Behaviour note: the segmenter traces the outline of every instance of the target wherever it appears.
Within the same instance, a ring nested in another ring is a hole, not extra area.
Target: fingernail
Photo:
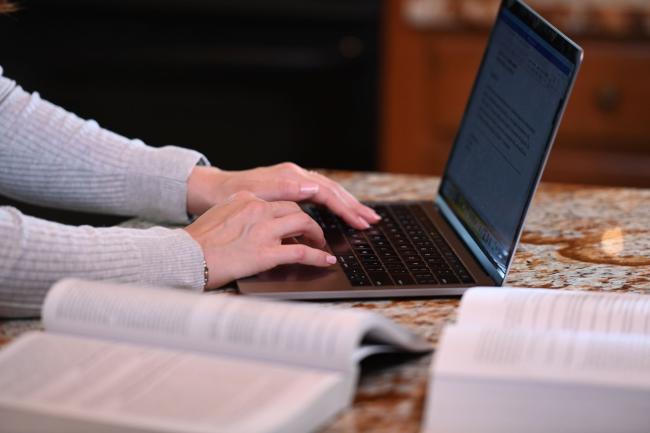
[[[366,229],[370,227],[370,225],[364,218],[360,217],[359,216],[358,220],[364,229]]]
[[[332,264],[338,263],[336,257],[331,255],[327,255],[326,259],[327,263]]]
[[[372,216],[373,216],[376,220],[377,221],[381,220],[381,216],[375,212],[375,211],[371,209]]]
[[[319,184],[307,183],[306,184],[302,184],[300,187],[300,192],[303,194],[313,194],[317,193],[319,189]]]

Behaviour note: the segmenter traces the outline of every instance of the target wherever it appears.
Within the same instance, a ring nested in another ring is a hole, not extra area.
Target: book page
[[[645,389],[650,393],[650,338],[639,335],[633,335],[556,331],[545,332],[455,325],[445,328],[435,359],[435,375],[522,380],[531,382],[550,381],[567,383],[599,385]]]
[[[418,339],[384,318],[364,311],[329,308],[312,304],[269,301],[222,294],[210,295],[171,289],[157,289],[127,286],[112,283],[65,280],[56,284],[48,294],[43,309],[43,322],[47,330],[70,334],[83,335],[182,349],[238,356],[353,372],[357,369],[355,354],[366,331],[373,326],[387,330],[387,334],[407,345]]]
[[[315,429],[349,403],[354,384],[346,380],[344,373],[306,368],[288,367],[275,364],[190,353],[80,337],[35,332],[19,339],[0,352],[0,413],[3,431],[44,431],[85,431],[80,426],[85,426],[87,431],[140,431],[203,433],[208,432],[301,432]]]
[[[445,329],[432,365],[425,409],[424,433],[545,433],[550,431],[568,433],[608,433],[613,432],[646,433],[650,424],[650,337],[633,334],[611,334],[565,331],[546,332],[471,326],[450,326]]]
[[[462,325],[474,325],[510,329],[586,331],[595,332],[637,334],[650,336],[650,295],[540,289],[508,288],[492,288],[482,287],[469,289],[462,298],[457,324]]]

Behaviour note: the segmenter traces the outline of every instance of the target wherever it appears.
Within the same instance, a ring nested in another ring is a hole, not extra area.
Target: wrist
[[[194,215],[200,215],[215,204],[219,202],[219,194],[220,186],[227,176],[227,172],[218,169],[214,167],[200,166],[195,166],[187,179],[187,213]]]
[[[229,279],[221,267],[218,273],[215,267],[215,263],[223,263],[223,260],[219,258],[218,247],[211,245],[205,231],[196,227],[196,222],[182,229],[195,241],[201,251],[202,256],[201,265],[201,274],[203,290],[213,289],[218,287],[226,282],[233,280],[234,276]]]

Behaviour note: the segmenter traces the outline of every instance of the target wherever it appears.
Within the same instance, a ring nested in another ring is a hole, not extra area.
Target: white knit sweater
[[[205,158],[197,152],[172,146],[152,148],[137,140],[130,140],[101,128],[95,121],[85,121],[40,98],[38,93],[28,93],[4,76],[0,67],[0,194],[26,202],[58,208],[145,217],[150,219],[180,223],[187,222],[186,203],[187,179],[193,167]],[[74,227],[50,222],[27,216],[12,207],[0,207],[0,317],[20,317],[37,316],[47,289],[57,280],[64,277],[78,277],[143,283],[200,289],[203,285],[202,251],[196,242],[183,230],[158,227],[145,230],[117,228]]]

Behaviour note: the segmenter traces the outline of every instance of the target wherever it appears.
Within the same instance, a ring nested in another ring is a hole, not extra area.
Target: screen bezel
[[[441,180],[436,200],[438,207],[443,215],[463,240],[477,260],[496,284],[502,285],[509,270],[520,238],[526,216],[536,190],[538,186],[572,89],[583,57],[583,49],[576,44],[520,0],[502,0],[482,59],[460,125]],[[508,10],[574,65],[565,94],[561,101],[548,137],[543,155],[539,162],[528,196],[518,223],[514,240],[509,247],[508,259],[505,269],[501,269],[499,265],[477,241],[470,228],[453,209],[444,193],[444,187],[447,182],[451,182],[448,176],[449,164],[459,147],[457,143],[460,132],[464,128],[467,117],[467,110],[470,106],[474,98],[478,79],[483,72],[488,50],[492,43],[497,22],[503,10]]]

